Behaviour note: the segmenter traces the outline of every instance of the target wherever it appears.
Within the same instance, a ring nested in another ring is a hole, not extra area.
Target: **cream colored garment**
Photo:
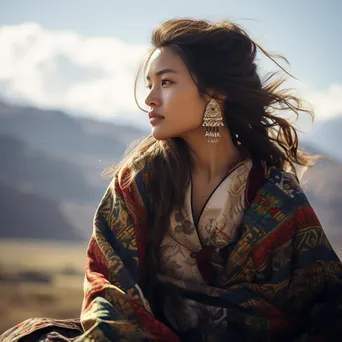
[[[197,266],[195,253],[201,250],[205,245],[213,245],[221,250],[235,239],[245,208],[245,196],[247,179],[252,166],[252,161],[248,157],[236,166],[212,193],[204,207],[198,221],[197,230],[194,223],[191,202],[192,186],[191,182],[186,190],[184,207],[175,209],[170,216],[170,227],[161,244],[161,253],[162,275],[158,278],[163,281],[172,283],[179,286],[181,282],[186,289],[186,282],[206,283],[199,271]],[[177,323],[172,317],[172,307],[166,308],[166,313],[170,321],[180,333],[194,327],[198,324],[199,315],[212,316],[214,324],[222,321],[226,314],[222,308],[211,307],[188,300],[183,300],[185,318]],[[217,268],[221,266],[213,265]]]

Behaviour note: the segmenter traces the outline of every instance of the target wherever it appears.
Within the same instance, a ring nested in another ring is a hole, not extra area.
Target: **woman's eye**
[[[162,86],[166,84],[166,82],[171,83],[172,83],[170,80],[164,79],[161,81]],[[144,86],[147,87],[145,88],[151,89],[152,87],[153,86],[148,84]]]
[[[164,85],[166,81],[167,82],[171,83],[171,81],[166,79],[164,79],[163,81],[162,79],[162,83],[161,81],[162,85]]]

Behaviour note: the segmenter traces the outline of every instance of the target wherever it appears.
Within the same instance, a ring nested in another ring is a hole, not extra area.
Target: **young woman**
[[[81,320],[30,319],[3,334],[3,341],[59,340],[94,341],[313,341],[331,341],[340,339],[342,316],[342,265],[332,248],[314,212],[299,185],[295,165],[308,166],[314,159],[299,152],[296,130],[290,123],[277,115],[283,111],[295,113],[310,112],[303,107],[303,102],[288,91],[280,88],[284,80],[275,79],[275,74],[261,82],[255,61],[257,49],[273,60],[272,56],[255,43],[240,27],[228,21],[213,23],[204,20],[176,19],[163,22],[153,32],[151,50],[142,64],[148,92],[145,102],[149,109],[146,120],[150,120],[152,133],[128,152],[116,169],[113,179],[96,212],[93,232],[88,248]]]

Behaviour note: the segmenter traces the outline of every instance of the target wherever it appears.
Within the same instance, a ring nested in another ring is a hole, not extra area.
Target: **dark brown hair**
[[[234,142],[240,144],[247,149],[254,159],[264,161],[269,165],[296,173],[295,165],[309,166],[315,158],[301,153],[298,148],[298,138],[296,130],[291,123],[277,114],[285,111],[292,113],[298,118],[299,114],[305,112],[313,117],[312,111],[306,108],[303,100],[291,94],[290,90],[280,88],[286,78],[277,77],[278,73],[271,73],[262,81],[257,71],[255,60],[258,49],[289,75],[274,59],[279,58],[287,62],[284,57],[270,54],[252,40],[241,27],[227,20],[214,23],[207,20],[179,19],[171,19],[163,22],[154,29],[152,36],[152,48],[140,66],[135,85],[135,98],[140,110],[136,94],[137,81],[141,70],[145,70],[152,53],[159,48],[167,48],[181,57],[193,77],[201,96],[208,94],[207,89],[214,89],[219,93],[229,95],[225,101],[224,116]],[[146,238],[148,246],[145,262],[146,274],[144,289],[150,301],[156,284],[156,274],[159,269],[158,259],[159,247],[169,225],[169,217],[172,209],[183,204],[184,192],[189,180],[189,173],[191,162],[186,143],[179,138],[157,141],[150,135],[129,150],[114,171],[120,173],[127,168],[131,171],[127,186],[144,166],[148,165],[150,172],[149,197],[149,215],[150,219],[149,234]]]

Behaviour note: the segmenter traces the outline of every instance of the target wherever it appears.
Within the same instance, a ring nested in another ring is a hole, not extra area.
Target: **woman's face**
[[[146,105],[150,107],[151,115],[158,114],[163,117],[150,120],[153,137],[158,140],[163,140],[174,137],[183,137],[190,132],[197,129],[202,129],[202,121],[207,101],[200,97],[198,89],[182,59],[168,48],[162,48],[155,51],[152,55],[146,67],[146,84],[150,90],[145,100]]]

